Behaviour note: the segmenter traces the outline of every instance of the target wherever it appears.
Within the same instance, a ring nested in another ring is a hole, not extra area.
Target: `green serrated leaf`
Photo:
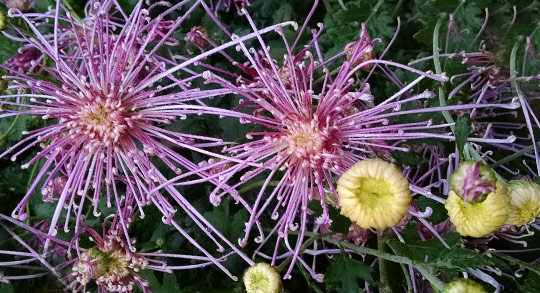
[[[18,48],[22,45],[19,43],[8,38],[3,35],[0,35],[0,44],[2,44],[2,46],[0,46],[0,63],[3,63],[8,59],[17,53]]]
[[[327,287],[328,292],[334,291],[341,292],[362,292],[358,284],[358,278],[371,283],[374,281],[371,275],[372,269],[371,267],[357,260],[341,255],[338,259],[329,266],[325,274],[324,281]]]
[[[523,283],[521,284],[518,283],[519,292],[528,293],[534,293],[538,292],[538,288],[540,288],[540,277],[534,273],[532,272],[527,272],[527,275],[523,279]]]
[[[244,224],[249,218],[249,215],[247,211],[243,209],[231,215],[230,206],[232,198],[228,197],[221,202],[220,206],[214,207],[212,211],[206,212],[204,214],[205,218],[218,230],[222,233],[229,239],[232,241],[242,237]]]
[[[174,273],[165,273],[163,279],[163,283],[162,290],[165,290],[162,292],[180,292],[180,288],[176,279],[176,277]]]
[[[332,221],[330,228],[333,232],[338,233],[340,233],[346,236],[352,223],[351,220],[347,217],[340,214],[340,210],[332,206],[328,205],[328,209],[329,215]]]
[[[437,269],[453,272],[465,271],[469,268],[476,268],[482,266],[487,266],[495,264],[486,256],[471,250],[462,248],[458,244],[446,250],[442,251],[440,255],[432,261]]]
[[[331,55],[335,54],[344,49],[345,45],[358,39],[361,29],[361,24],[366,22],[366,27],[371,38],[377,38],[381,39],[381,43],[377,43],[375,46],[385,48],[395,31],[394,23],[395,19],[391,16],[394,6],[386,2],[379,2],[383,3],[375,9],[374,1],[366,0],[350,1],[345,4],[346,9],[342,9],[338,4],[326,14],[324,21],[325,32],[321,38],[322,43],[331,48],[327,54]]]
[[[456,121],[455,128],[455,133],[456,143],[460,154],[463,154],[463,150],[468,138],[472,131],[472,123],[469,114],[464,114],[466,115],[459,116]]]

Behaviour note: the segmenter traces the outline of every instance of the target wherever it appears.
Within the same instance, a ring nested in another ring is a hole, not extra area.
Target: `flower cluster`
[[[540,213],[540,186],[532,182],[522,181],[511,181],[507,183],[496,179],[495,175],[489,167],[481,162],[466,161],[461,163],[459,167],[451,177],[451,190],[445,204],[451,220],[459,233],[465,236],[481,237],[489,235],[505,224],[520,226],[534,220]]]

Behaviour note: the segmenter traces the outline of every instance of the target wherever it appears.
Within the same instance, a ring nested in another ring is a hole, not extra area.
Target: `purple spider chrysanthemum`
[[[409,150],[397,145],[407,139],[437,138],[454,139],[446,132],[450,124],[434,125],[430,119],[417,119],[417,114],[445,110],[449,111],[474,108],[474,104],[399,111],[403,106],[412,103],[419,104],[435,95],[428,91],[401,99],[402,95],[424,78],[446,81],[447,77],[423,72],[391,61],[371,59],[371,42],[366,31],[362,40],[349,45],[344,52],[331,60],[336,60],[341,56],[348,56],[349,60],[342,63],[337,74],[331,74],[327,67],[330,62],[314,56],[311,52],[312,47],[319,53],[318,37],[322,30],[313,30],[314,38],[306,48],[294,53],[298,38],[292,46],[284,39],[287,52],[282,67],[273,61],[264,41],[259,37],[262,50],[248,49],[242,41],[237,48],[242,50],[249,62],[245,64],[236,62],[252,79],[238,77],[236,84],[210,73],[205,74],[207,79],[242,96],[239,107],[254,110],[252,115],[242,115],[239,122],[258,124],[266,129],[256,132],[248,133],[246,137],[252,141],[224,149],[232,158],[245,162],[225,167],[219,176],[223,183],[212,193],[210,199],[213,204],[218,204],[223,195],[230,193],[247,208],[252,216],[246,224],[245,237],[239,241],[242,246],[247,244],[252,227],[257,224],[260,235],[255,240],[259,242],[266,242],[268,238],[259,226],[259,219],[272,202],[277,202],[270,212],[272,219],[279,221],[273,232],[279,232],[272,264],[275,264],[279,244],[283,239],[287,248],[293,252],[294,260],[284,277],[289,278],[294,262],[298,257],[307,226],[307,203],[315,198],[322,203],[323,215],[315,220],[317,225],[328,224],[330,220],[326,205],[328,200],[327,193],[336,194],[333,177],[344,172],[358,161],[375,155],[378,150]],[[416,73],[420,77],[386,100],[374,106],[368,83],[356,90],[354,73],[375,64],[394,66]],[[249,204],[233,189],[262,174],[265,178],[254,203]],[[399,115],[410,115],[413,123],[390,123]],[[288,232],[300,229],[296,245],[289,244]],[[242,174],[240,182],[224,187],[237,174]],[[242,10],[257,35],[258,31],[246,10]],[[239,113],[223,110],[218,114],[239,117]],[[324,74],[318,84],[316,80],[317,70],[323,70]],[[227,164],[225,160],[213,164],[217,168]],[[248,163],[260,165],[253,169],[248,169]],[[320,279],[310,268],[306,267],[315,278]],[[278,27],[277,32],[283,35],[283,31]],[[233,40],[236,37],[227,32]],[[276,186],[270,191],[269,185]],[[298,35],[305,29],[305,24]]]
[[[217,48],[179,64],[155,54],[200,1],[188,7],[188,11],[164,29],[162,18],[189,1],[184,1],[173,6],[155,18],[148,18],[148,10],[142,9],[142,1],[139,1],[130,16],[125,18],[125,24],[115,30],[108,13],[96,1],[91,21],[77,23],[68,15],[72,31],[75,42],[62,48],[55,36],[45,38],[25,15],[11,10],[11,15],[25,19],[36,37],[32,39],[21,32],[22,38],[45,54],[56,63],[51,69],[32,61],[31,63],[51,76],[45,81],[18,71],[12,71],[3,78],[13,81],[9,88],[17,90],[17,94],[0,96],[0,104],[4,106],[0,118],[22,115],[35,115],[52,122],[41,128],[25,132],[26,137],[3,152],[0,157],[11,155],[13,162],[26,151],[37,145],[43,149],[21,166],[25,168],[40,161],[43,165],[26,194],[12,214],[19,219],[27,217],[25,207],[34,191],[43,182],[42,192],[46,200],[58,202],[49,227],[49,235],[55,235],[59,218],[65,213],[64,229],[68,231],[71,217],[75,213],[75,232],[79,231],[81,218],[89,200],[93,207],[93,214],[98,215],[98,202],[105,197],[109,206],[113,204],[120,210],[124,209],[123,194],[131,193],[143,218],[144,214],[142,207],[152,203],[164,214],[163,221],[173,226],[228,275],[234,278],[226,269],[172,219],[176,211],[175,205],[179,205],[203,232],[214,241],[220,251],[226,249],[218,242],[223,241],[248,262],[253,263],[220,233],[172,185],[164,188],[173,200],[165,198],[161,193],[150,193],[157,183],[167,181],[152,161],[154,156],[172,171],[178,173],[188,170],[185,174],[208,176],[206,171],[170,148],[179,147],[224,159],[228,157],[208,152],[202,148],[226,145],[222,140],[166,130],[159,127],[179,118],[184,119],[190,114],[202,113],[206,107],[199,99],[230,93],[229,89],[207,90],[187,89],[189,82],[202,76],[185,67],[222,49]],[[251,34],[221,46],[226,48],[256,36]],[[125,237],[129,239],[126,220],[120,212],[119,218]],[[184,80],[176,77],[180,69],[190,74]],[[175,89],[182,89],[180,93],[168,93]],[[211,178],[207,181],[218,183],[217,178]],[[125,244],[132,249],[131,243],[128,239]],[[198,109],[192,102],[201,104]]]

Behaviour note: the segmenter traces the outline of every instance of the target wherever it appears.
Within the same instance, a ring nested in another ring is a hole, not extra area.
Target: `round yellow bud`
[[[452,282],[446,285],[444,289],[441,293],[486,293],[486,291],[483,287],[483,286],[470,279],[457,279]]]
[[[279,293],[281,286],[281,279],[279,274],[275,271],[273,267],[266,263],[257,263],[249,268],[244,274],[243,279],[244,284],[246,288],[247,293]]]
[[[409,183],[396,165],[389,163],[377,158],[378,159],[364,160],[359,162],[352,167],[343,174],[338,181],[337,188],[341,210],[341,214],[347,216],[358,226],[365,229],[372,228],[377,228],[382,229],[394,226],[399,223],[407,212],[411,201],[411,194],[409,188]]]
[[[503,182],[497,180],[495,192],[489,193],[483,201],[471,202],[465,202],[462,197],[457,195],[454,191],[451,190],[445,204],[447,210],[451,221],[456,227],[457,232],[464,236],[480,237],[487,236],[503,225],[504,225],[508,217],[509,205],[505,187]]]
[[[531,221],[537,217],[540,212],[540,186],[536,183],[524,181],[510,181],[507,186],[508,188],[508,195],[510,202],[509,217],[505,224],[520,226]]]

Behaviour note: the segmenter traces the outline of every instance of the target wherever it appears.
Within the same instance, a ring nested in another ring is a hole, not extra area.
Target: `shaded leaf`
[[[455,126],[455,137],[457,146],[460,154],[463,154],[463,150],[466,143],[467,143],[467,139],[471,133],[472,129],[472,123],[469,114],[464,114],[466,115],[459,116],[457,119]]]
[[[334,291],[341,292],[362,292],[358,284],[358,278],[372,284],[373,280],[371,274],[372,268],[369,266],[361,262],[342,255],[334,262],[330,266],[325,274],[324,281],[327,287],[328,292]]]

